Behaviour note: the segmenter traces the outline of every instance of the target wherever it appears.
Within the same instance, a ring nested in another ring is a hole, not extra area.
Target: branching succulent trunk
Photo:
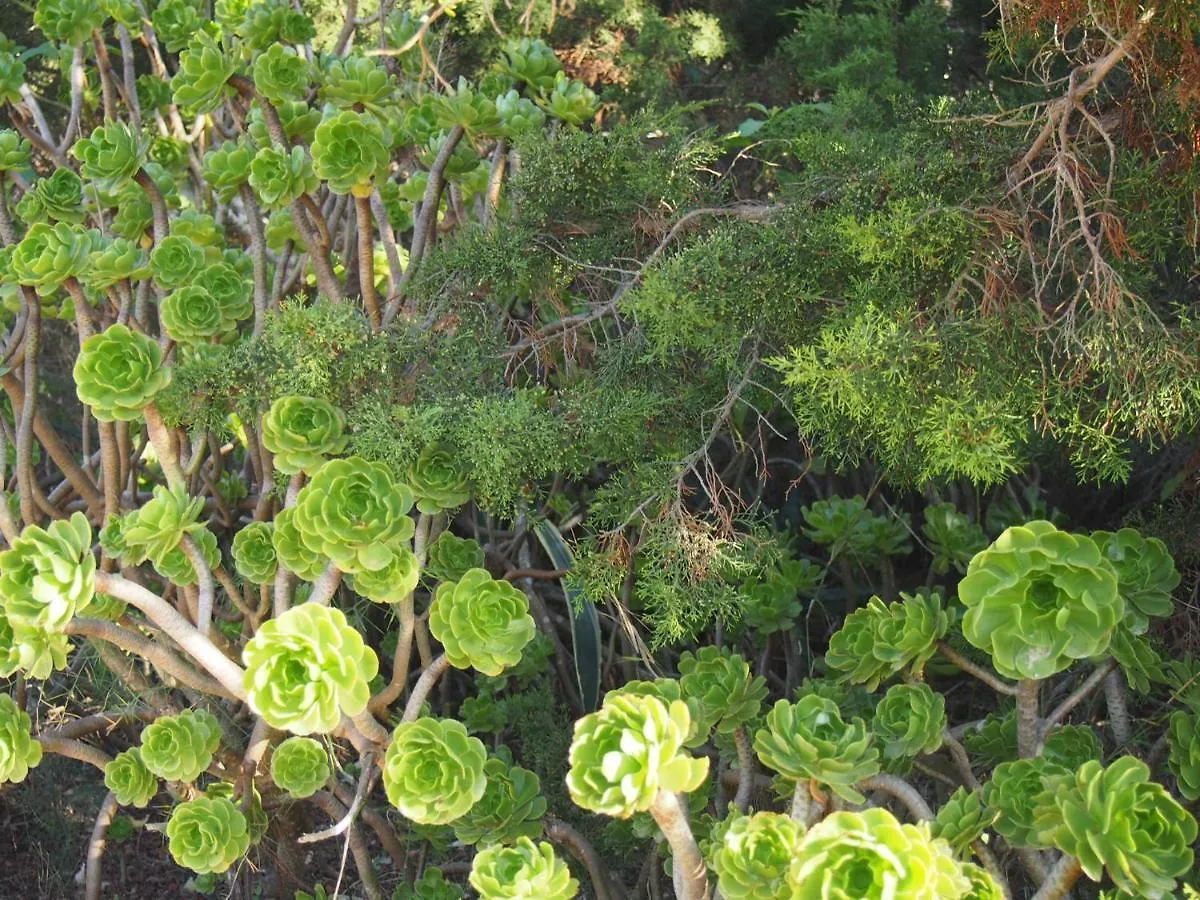
[[[673,881],[678,900],[707,900],[708,894],[707,870],[688,822],[684,806],[679,795],[666,791],[660,790],[650,811],[673,851]]]

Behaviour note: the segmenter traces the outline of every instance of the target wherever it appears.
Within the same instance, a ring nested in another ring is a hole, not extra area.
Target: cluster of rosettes
[[[348,624],[344,614],[339,609],[304,603],[263,624],[243,650],[247,698],[252,708],[273,727],[300,735],[331,732],[336,729],[343,715],[355,716],[365,709],[370,696],[369,684],[378,672],[378,660],[373,650],[365,645],[359,632]]]
[[[958,588],[959,599],[967,608],[962,625],[963,634],[972,645],[988,653],[997,672],[1014,679],[1044,679],[1066,669],[1074,660],[1096,657],[1107,649],[1114,631],[1124,616],[1126,607],[1113,566],[1090,537],[1061,531],[1048,521],[1040,520],[1008,528],[993,544],[973,558]]]
[[[882,682],[901,672],[908,672],[919,676],[927,662],[937,652],[937,644],[949,631],[951,619],[943,607],[941,596],[936,593],[902,594],[900,601],[889,604],[874,596],[866,606],[851,613],[831,639],[825,657],[826,664],[840,679],[856,684],[862,684],[872,691]]]
[[[891,556],[902,556],[910,551],[907,524],[902,520],[876,514],[869,509],[863,496],[848,498],[836,497],[816,502],[801,511],[807,525],[803,533],[816,543],[829,548],[831,558],[842,557],[865,563]]]
[[[0,671],[7,675],[20,670],[35,678],[47,678],[51,672],[64,666],[69,646],[64,630],[75,615],[88,609],[94,600],[96,563],[91,548],[92,532],[85,516],[77,511],[67,520],[54,521],[44,529],[35,525],[27,526],[9,549],[0,553]]]
[[[718,877],[718,891],[732,900],[914,900],[944,900],[948,898],[988,900],[1005,896],[989,874],[975,866],[956,861],[947,842],[932,836],[928,826],[903,824],[885,809],[869,809],[862,812],[835,812],[809,830],[785,815],[766,812],[735,818],[710,852],[710,861]]]
[[[864,803],[863,795],[853,787],[856,783],[879,772],[879,752],[864,721],[858,717],[845,722],[838,706],[833,700],[813,694],[803,697],[795,704],[780,699],[767,715],[766,726],[755,734],[754,749],[764,765],[792,781],[811,780],[830,788],[840,797],[851,803]]]

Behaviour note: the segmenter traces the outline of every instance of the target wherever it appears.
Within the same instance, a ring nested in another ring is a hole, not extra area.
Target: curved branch
[[[1016,686],[1003,680],[960,654],[944,641],[939,641],[937,645],[938,650],[952,663],[963,671],[988,685],[998,692],[1006,696],[1017,697],[1018,690]]]
[[[106,833],[115,816],[118,806],[116,794],[109,790],[97,814],[88,847],[85,865],[85,900],[100,900],[102,858],[106,845]]]

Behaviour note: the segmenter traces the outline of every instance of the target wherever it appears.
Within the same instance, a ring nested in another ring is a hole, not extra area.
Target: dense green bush
[[[998,28],[969,4],[610,0],[351,4],[273,0],[39,0],[0,47],[0,321],[5,329],[0,420],[0,775],[19,802],[50,753],[94,767],[106,790],[83,871],[86,897],[101,897],[105,829],[143,828],[203,891],[327,897],[310,844],[333,841],[354,864],[333,893],[374,898],[540,898],[652,896],[754,898],[1052,898],[1109,888],[1131,897],[1194,896],[1200,694],[1192,661],[1196,423],[1194,57],[1195,12],[1011,3]]]

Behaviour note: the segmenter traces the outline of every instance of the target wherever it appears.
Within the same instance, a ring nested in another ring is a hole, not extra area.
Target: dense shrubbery
[[[1124,897],[1192,896],[1200,763],[1193,610],[1179,600],[1195,586],[1196,216],[1194,10],[1003,3],[1001,28],[969,4],[579,1],[307,4],[190,0],[38,0],[32,20],[0,45],[0,292],[6,336],[0,382],[0,673],[0,779],[19,784],[52,753],[95,767],[107,791],[84,868],[86,896],[104,897],[103,838],[121,806],[146,811],[122,823],[157,832],[195,890],[324,897],[300,845],[343,841],[357,874],[337,873],[338,891],[374,898],[609,898],[1056,898],[1087,882]]]

